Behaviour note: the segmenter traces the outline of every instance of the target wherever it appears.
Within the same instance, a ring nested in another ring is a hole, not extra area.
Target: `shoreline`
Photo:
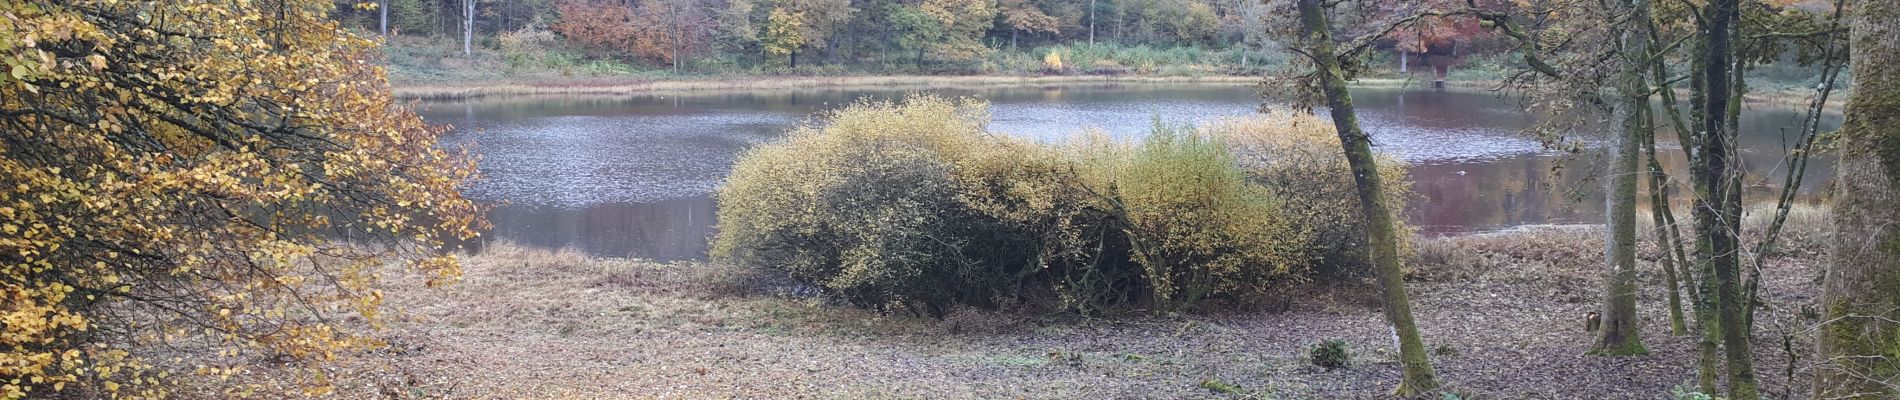
[[[868,88],[917,89],[1046,86],[1102,84],[1177,84],[1258,85],[1263,77],[1250,75],[1169,76],[1129,75],[845,75],[841,76],[746,76],[717,78],[649,79],[642,78],[542,80],[531,78],[518,81],[487,81],[461,84],[421,83],[391,83],[391,91],[400,100],[443,101],[466,100],[490,97],[569,95],[577,96],[740,92],[766,90],[802,90]],[[1428,87],[1431,81],[1394,78],[1362,78],[1351,83],[1355,87],[1393,88],[1407,86]],[[1447,87],[1457,89],[1482,89],[1496,86],[1496,81],[1487,80],[1447,81]]]
[[[865,87],[926,89],[931,88],[994,87],[1093,84],[1258,84],[1260,77],[1226,75],[1200,76],[1065,75],[1035,76],[991,75],[956,76],[912,75],[852,75],[848,76],[751,76],[719,78],[661,79],[614,79],[528,80],[520,82],[483,82],[471,84],[391,84],[392,91],[398,99],[431,101],[462,100],[490,97],[541,95],[622,95],[735,92],[739,91],[861,88]]]
[[[460,84],[422,83],[391,83],[391,91],[397,99],[408,101],[459,101],[495,97],[567,96],[624,96],[648,94],[722,93],[773,90],[814,90],[868,88],[901,89],[988,88],[1106,84],[1174,84],[1259,85],[1263,77],[1247,75],[1170,76],[1130,75],[845,75],[840,76],[750,76],[676,79],[610,78],[525,79],[520,81],[485,81]],[[1759,90],[1745,94],[1745,105],[1769,105],[1787,107],[1805,107],[1812,93],[1808,91]],[[1408,79],[1400,77],[1359,78],[1349,83],[1356,88],[1430,87],[1430,79]],[[1445,82],[1448,89],[1489,91],[1500,83],[1495,80],[1453,80]],[[1836,112],[1841,111],[1851,91],[1839,91],[1832,95],[1824,109]],[[1689,96],[1686,88],[1676,88],[1680,96]]]

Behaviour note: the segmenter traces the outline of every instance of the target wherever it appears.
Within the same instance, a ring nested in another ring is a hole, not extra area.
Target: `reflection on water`
[[[710,197],[698,196],[650,202],[618,202],[575,207],[506,205],[498,207],[488,215],[495,228],[488,236],[513,241],[520,244],[547,248],[576,247],[597,256],[642,258],[660,260],[682,260],[703,258],[708,241],[713,231],[714,203]]]
[[[482,179],[464,190],[470,197],[492,205],[490,238],[546,247],[575,247],[595,255],[672,260],[704,258],[716,211],[711,196],[739,154],[751,145],[767,142],[816,113],[864,98],[902,98],[906,92],[866,90],[820,90],[767,93],[632,96],[609,98],[533,97],[422,104],[421,114],[431,123],[456,125],[446,145],[472,147],[479,156]],[[1568,155],[1544,150],[1538,142],[1520,132],[1535,121],[1513,102],[1483,91],[1355,90],[1362,121],[1373,135],[1376,149],[1409,162],[1418,197],[1406,218],[1429,235],[1502,229],[1527,224],[1597,222],[1604,207],[1595,182],[1582,180],[1603,164],[1599,153]],[[1254,113],[1260,100],[1248,86],[1175,84],[1171,85],[1117,85],[941,90],[942,95],[982,97],[993,104],[991,130],[1056,142],[1085,128],[1099,129],[1116,137],[1139,138],[1159,119],[1175,124]],[[1778,183],[1786,171],[1776,167],[1793,134],[1782,129],[1799,121],[1797,110],[1758,107],[1743,115],[1743,157],[1753,172],[1749,182]],[[1816,159],[1803,189],[1814,190],[1829,178],[1832,163]],[[1682,162],[1676,145],[1664,142],[1664,164],[1679,172]],[[1826,125],[1839,125],[1837,114]]]

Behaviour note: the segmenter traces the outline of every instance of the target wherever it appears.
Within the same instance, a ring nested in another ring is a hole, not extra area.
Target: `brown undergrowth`
[[[1156,315],[1100,319],[1063,314],[1045,315],[958,310],[942,320],[877,314],[831,302],[807,289],[761,272],[699,263],[663,263],[603,258],[502,244],[468,258],[464,281],[443,289],[424,289],[414,277],[395,277],[384,289],[390,303],[404,310],[384,332],[389,345],[375,353],[346,355],[328,377],[341,398],[1382,398],[1396,381],[1395,349],[1368,288],[1352,284],[1318,284],[1288,290],[1284,308],[1194,315]],[[1600,226],[1539,226],[1478,235],[1421,239],[1410,277],[1420,324],[1441,375],[1468,398],[1529,399],[1656,399],[1694,378],[1694,338],[1669,336],[1660,272],[1652,261],[1642,264],[1641,318],[1650,356],[1613,358],[1582,356],[1589,343],[1581,315],[1596,308],[1602,278]],[[1785,251],[1767,260],[1763,310],[1755,337],[1759,372],[1768,393],[1804,393],[1811,338],[1802,333],[1801,305],[1811,303],[1820,251]],[[291,379],[268,357],[221,358],[181,351],[176,362],[186,365],[224,360],[243,371],[230,380],[201,379],[184,393],[216,398],[251,384],[268,399],[272,383]],[[1355,364],[1335,371],[1313,366],[1305,358],[1312,345],[1334,337],[1348,342]],[[1791,221],[1789,243],[1810,243],[1827,219],[1807,214]]]

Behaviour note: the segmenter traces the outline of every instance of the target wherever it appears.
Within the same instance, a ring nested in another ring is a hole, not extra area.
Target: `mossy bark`
[[[1655,231],[1655,236],[1661,252],[1660,265],[1664,273],[1672,335],[1680,336],[1689,334],[1683,310],[1681,293],[1688,263],[1684,261],[1679,239],[1674,230],[1675,219],[1670,215],[1671,202],[1667,194],[1669,181],[1656,156],[1655,138],[1653,134],[1646,136],[1643,144],[1650,175],[1650,199],[1652,206],[1652,221]],[[1678,266],[1685,268],[1679,275]]]
[[[1698,389],[1704,393],[1717,393],[1720,376],[1720,329],[1716,309],[1717,297],[1711,238],[1703,233],[1713,229],[1713,214],[1705,214],[1715,190],[1714,185],[1708,181],[1701,146],[1705,132],[1697,125],[1695,131],[1689,131],[1683,146],[1689,162],[1691,182],[1696,193],[1691,200],[1694,247],[1694,270],[1688,274],[1695,281],[1688,284],[1693,304],[1695,327],[1698,331],[1697,376]],[[1703,25],[1700,34],[1694,39],[1695,49],[1691,53],[1691,82],[1690,117],[1692,124],[1699,124],[1708,118],[1706,110],[1710,90],[1707,81],[1710,54],[1709,49],[1710,36]]]
[[[1855,2],[1855,15],[1850,26],[1851,70],[1857,85],[1848,102],[1840,134],[1833,209],[1835,224],[1832,262],[1827,271],[1821,301],[1825,314],[1818,341],[1821,364],[1815,371],[1815,397],[1839,399],[1900,399],[1900,320],[1900,0],[1867,0]]]
[[[1595,355],[1614,356],[1648,354],[1641,342],[1639,319],[1636,308],[1637,301],[1635,248],[1636,198],[1638,177],[1644,175],[1640,170],[1640,143],[1649,113],[1648,92],[1645,73],[1648,68],[1648,37],[1645,23],[1630,23],[1617,37],[1619,58],[1618,71],[1614,79],[1616,98],[1611,103],[1613,117],[1620,125],[1614,134],[1606,201],[1607,217],[1606,258],[1609,269],[1602,306],[1602,326],[1589,353]],[[1642,0],[1624,0],[1616,2],[1634,13],[1633,20],[1647,19],[1647,4]]]
[[[1417,396],[1437,389],[1438,382],[1412,314],[1398,255],[1396,231],[1393,224],[1393,216],[1384,200],[1385,189],[1370,147],[1369,137],[1358,123],[1351,96],[1347,91],[1346,80],[1330,29],[1326,8],[1322,0],[1297,0],[1297,7],[1301,17],[1304,47],[1316,64],[1316,78],[1319,89],[1324,95],[1356,184],[1357,194],[1364,212],[1376,281],[1381,285],[1385,317],[1393,325],[1399,340],[1402,378],[1394,393],[1402,397]]]
[[[1681,245],[1680,234],[1670,198],[1671,180],[1658,159],[1656,151],[1656,114],[1651,110],[1646,120],[1649,124],[1643,128],[1643,148],[1649,170],[1652,216],[1657,242],[1664,253],[1660,261],[1665,274],[1665,283],[1668,287],[1668,301],[1672,335],[1681,336],[1690,333],[1684,314],[1681,294],[1686,286],[1694,299],[1694,276],[1688,269],[1690,264]],[[1680,110],[1677,98],[1669,80],[1666,66],[1662,57],[1654,57],[1643,61],[1650,67],[1650,78],[1655,84],[1661,97],[1664,114],[1681,144],[1695,144],[1693,131],[1689,130]],[[1662,45],[1654,19],[1650,17],[1641,19],[1648,37],[1648,45],[1652,50]],[[1691,70],[1691,76],[1695,75],[1700,70]]]
[[[1709,267],[1714,275],[1713,293],[1707,296],[1714,299],[1717,327],[1713,330],[1720,336],[1727,372],[1729,398],[1733,400],[1756,400],[1759,394],[1753,369],[1748,330],[1743,315],[1742,279],[1739,258],[1740,175],[1732,121],[1737,108],[1732,104],[1736,71],[1731,69],[1735,54],[1732,44],[1739,15],[1739,0],[1713,0],[1707,7],[1705,34],[1707,38],[1707,55],[1702,78],[1707,91],[1704,98],[1700,160],[1703,184],[1708,186],[1711,200],[1696,209],[1698,232],[1708,240]]]

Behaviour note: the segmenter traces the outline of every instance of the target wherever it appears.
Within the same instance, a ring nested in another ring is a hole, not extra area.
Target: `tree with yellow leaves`
[[[764,34],[758,39],[766,54],[773,55],[790,56],[790,66],[796,68],[796,50],[805,44],[806,39],[802,34],[803,30],[803,15],[780,7],[771,10],[764,28]]]
[[[475,171],[466,155],[437,147],[439,130],[391,100],[383,71],[370,62],[376,43],[352,35],[327,17],[335,6],[328,0],[143,2],[0,1],[0,397],[164,397],[163,370],[139,359],[139,350],[188,339],[214,344],[223,354],[278,357],[320,364],[338,353],[377,345],[364,331],[378,325],[378,278],[386,268],[408,268],[426,275],[431,286],[459,277],[456,259],[442,254],[443,241],[472,238],[483,223],[476,205],[459,195],[457,186]],[[321,374],[311,374],[311,390],[322,390]]]

